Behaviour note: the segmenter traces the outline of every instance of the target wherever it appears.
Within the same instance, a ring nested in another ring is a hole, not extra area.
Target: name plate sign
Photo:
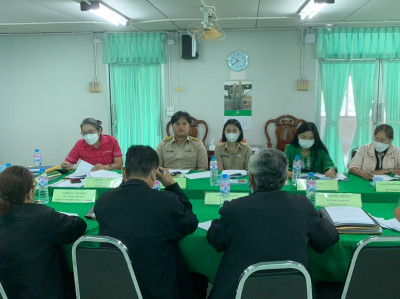
[[[121,184],[122,180],[121,178],[117,179],[118,178],[86,178],[84,187],[87,188],[115,188],[119,186]]]
[[[73,203],[88,203],[95,202],[96,196],[96,190],[85,190],[79,189],[81,190],[61,189],[54,189],[52,201],[54,202]]]
[[[174,178],[175,182],[177,182],[180,187],[180,188],[185,189],[186,187],[186,178],[184,177],[176,177],[178,178]]]
[[[316,180],[316,190],[319,191],[338,191],[338,181],[334,180]],[[300,191],[305,191],[306,189],[306,179],[298,179],[297,182],[297,190]]]
[[[220,193],[218,192],[206,192],[205,195],[205,204],[208,205],[220,205]],[[244,192],[245,193],[230,193],[230,200],[236,199],[242,197],[246,196],[249,194]]]
[[[400,181],[376,181],[375,183],[377,192],[400,192]]]
[[[357,207],[362,207],[361,194],[349,193],[321,193],[317,192],[316,195],[316,206],[326,207],[329,206],[336,206]]]

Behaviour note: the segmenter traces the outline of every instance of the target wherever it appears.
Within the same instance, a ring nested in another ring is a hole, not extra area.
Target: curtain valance
[[[324,59],[381,59],[400,58],[400,28],[396,27],[397,28],[330,28],[332,29],[322,28],[318,29],[317,34],[317,42],[316,46],[317,52],[317,58]]]
[[[163,42],[165,35],[162,33],[154,32],[156,33],[105,33],[103,56],[103,62],[107,64],[118,63],[154,63],[158,64],[165,63],[165,59],[164,46]]]

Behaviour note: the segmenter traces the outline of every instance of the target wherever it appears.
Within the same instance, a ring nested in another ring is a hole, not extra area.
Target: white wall
[[[314,45],[305,45],[305,76],[310,82],[310,91],[298,91],[296,82],[300,77],[301,52],[299,44],[300,40],[300,34],[298,30],[271,30],[267,31],[243,31],[227,32],[224,41],[199,41],[199,58],[191,60],[181,59],[181,44],[177,44],[171,47],[172,64],[171,68],[172,98],[172,104],[176,111],[181,110],[190,112],[195,118],[205,120],[209,126],[209,133],[206,144],[210,142],[211,138],[221,138],[224,121],[223,92],[223,82],[234,78],[235,73],[230,71],[227,65],[227,59],[230,53],[236,50],[244,51],[249,57],[249,64],[241,79],[253,81],[253,107],[252,130],[244,132],[248,143],[253,146],[266,146],[267,142],[264,132],[265,122],[269,119],[278,117],[284,114],[288,114],[311,121],[315,121],[315,58]],[[177,86],[184,87],[184,92],[178,92],[174,90]],[[168,105],[168,91],[165,98]],[[165,122],[169,120],[165,113]]]
[[[44,165],[52,165],[62,162],[75,143],[80,137],[80,122],[87,117],[93,117],[103,121],[104,132],[109,133],[109,116],[108,99],[106,85],[106,69],[101,60],[102,54],[100,45],[99,60],[99,79],[103,84],[103,93],[89,93],[89,82],[94,80],[94,56],[93,35],[81,35],[0,36],[0,121],[1,129],[0,164],[9,163],[23,165],[32,165],[34,148],[39,148],[42,154]]]
[[[8,163],[24,165],[31,165],[33,160],[32,156],[35,148],[39,148],[43,156],[44,164],[49,165],[61,163],[80,136],[79,124],[86,116],[102,120],[105,134],[110,132],[110,123],[106,67],[102,62],[102,44],[99,45],[99,79],[103,84],[103,93],[89,93],[88,82],[93,81],[94,71],[93,36],[89,34],[81,35],[0,36],[0,121],[1,129],[0,164]],[[245,72],[244,79],[253,81],[253,106],[252,131],[245,131],[245,137],[252,146],[266,146],[266,138],[264,134],[264,125],[267,120],[285,114],[289,114],[309,120],[315,120],[315,72],[314,45],[305,45],[305,76],[310,82],[310,91],[297,91],[296,82],[300,77],[300,35],[298,30],[271,30],[267,31],[245,31],[227,32],[224,41],[204,41],[199,43],[199,60],[181,60],[181,45],[177,43],[171,47],[171,70],[172,104],[176,111],[181,110],[188,111],[196,118],[205,120],[209,125],[209,137],[220,138],[224,122],[223,111],[223,82],[232,79],[232,74],[227,65],[227,56],[235,50],[241,50],[249,54],[249,65]],[[179,86],[185,90],[180,94],[174,90]],[[163,132],[169,118],[165,113]],[[166,87],[168,87],[168,69],[166,65]],[[168,104],[168,89],[166,88],[165,99]],[[168,58],[168,45],[165,51]]]

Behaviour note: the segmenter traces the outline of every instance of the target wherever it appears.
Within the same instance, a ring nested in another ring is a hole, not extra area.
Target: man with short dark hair
[[[172,129],[174,133],[174,136],[169,136],[160,142],[156,150],[159,156],[160,162],[160,166],[171,169],[208,170],[208,162],[207,151],[202,141],[199,139],[188,135],[190,130],[190,125],[192,124],[192,120],[190,114],[182,111],[177,111],[171,118]]]
[[[287,178],[287,159],[283,152],[271,149],[262,149],[249,159],[249,181],[254,193],[249,196],[236,199],[230,202],[225,202],[220,211],[221,218],[213,221],[207,235],[208,242],[219,252],[226,251],[221,262],[210,298],[235,298],[236,291],[240,276],[247,267],[260,262],[292,260],[308,266],[308,244],[320,253],[338,241],[339,237],[335,227],[317,211],[310,201],[303,195],[289,193],[281,190]]]
[[[159,159],[155,150],[148,146],[132,146],[127,150],[125,166],[122,170],[124,182],[117,188],[109,191],[101,196],[97,201],[94,208],[94,212],[99,223],[100,234],[114,237],[124,243],[127,247],[143,298],[197,298],[190,275],[186,269],[178,244],[179,240],[196,230],[198,221],[192,210],[192,206],[179,186],[173,179],[168,170],[159,167]],[[156,177],[165,187],[165,191],[152,190]]]

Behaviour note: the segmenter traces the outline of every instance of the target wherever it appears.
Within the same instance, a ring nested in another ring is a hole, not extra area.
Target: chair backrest
[[[354,158],[358,150],[358,147],[355,147],[355,148],[351,150],[351,159]]]
[[[381,299],[392,298],[400,298],[399,278],[400,276],[400,236],[373,236],[359,242],[352,258],[341,299],[377,298]],[[366,246],[371,244],[374,246]]]
[[[7,295],[6,295],[1,283],[0,284],[0,299],[7,299]]]
[[[196,137],[197,139],[200,130],[202,131],[203,135],[203,138],[199,137],[203,142],[204,145],[208,134],[208,127],[207,123],[203,120],[199,120],[193,117],[191,117],[192,121],[192,124],[190,125],[189,136]],[[166,129],[167,135],[170,136],[170,130],[171,122],[170,120],[167,124]],[[200,125],[203,127],[200,129],[199,125]]]
[[[74,275],[75,287],[77,299],[82,298],[95,298],[99,299],[106,298],[122,298],[143,299],[127,252],[127,248],[118,240],[114,238],[105,236],[91,236],[87,235],[80,238],[73,244],[72,253],[72,258]],[[84,241],[87,245],[83,246]]]
[[[275,262],[265,262],[256,264],[251,266],[244,271],[240,279],[236,295],[236,299],[253,299],[270,298],[279,299],[294,298],[299,299],[303,298],[312,299],[312,288],[310,275],[302,264],[291,261],[277,261]]]
[[[290,143],[295,135],[297,131],[298,125],[306,121],[302,119],[298,119],[293,116],[289,115],[284,115],[274,119],[268,120],[265,125],[264,131],[267,138],[268,148],[272,148],[271,139],[268,130],[268,126],[271,124],[275,124],[275,133],[277,141],[276,149],[284,151],[286,144]]]

